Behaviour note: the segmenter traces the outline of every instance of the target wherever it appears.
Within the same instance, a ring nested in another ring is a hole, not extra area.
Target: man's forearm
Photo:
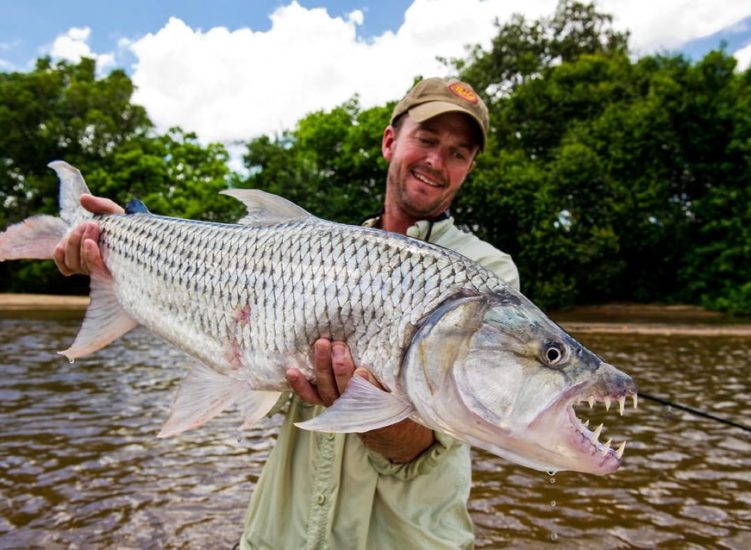
[[[391,426],[359,434],[360,439],[367,448],[382,455],[394,463],[408,463],[415,459],[433,444],[435,439],[433,431],[411,420],[407,419]]]

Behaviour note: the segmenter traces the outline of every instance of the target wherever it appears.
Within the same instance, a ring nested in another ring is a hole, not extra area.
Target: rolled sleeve
[[[406,481],[429,473],[434,470],[441,461],[449,459],[454,451],[464,444],[442,433],[434,432],[435,440],[431,446],[409,463],[394,463],[384,456],[374,451],[368,450],[368,458],[371,465],[378,474],[390,476]]]

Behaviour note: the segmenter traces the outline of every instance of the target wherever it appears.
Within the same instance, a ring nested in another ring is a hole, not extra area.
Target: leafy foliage
[[[58,180],[46,166],[51,160],[63,159],[79,168],[93,192],[124,204],[135,196],[141,198],[154,213],[194,218],[228,221],[239,216],[243,209],[236,201],[216,194],[229,185],[231,178],[227,164],[228,156],[224,147],[216,144],[202,146],[193,135],[174,128],[163,135],[154,135],[152,125],[143,108],[131,103],[133,87],[127,75],[118,69],[102,79],[96,79],[94,61],[85,58],[77,66],[62,62],[53,66],[48,59],[42,58],[31,73],[0,73],[0,126],[8,131],[0,132],[0,162],[5,168],[0,174],[0,223],[3,227],[38,213],[57,214]],[[82,278],[64,279],[50,263],[28,262],[0,263],[3,290],[66,291],[86,291],[86,281]]]
[[[525,293],[546,308],[618,300],[646,302],[689,302],[738,314],[751,314],[751,70],[737,72],[734,59],[721,49],[693,63],[679,55],[628,56],[628,33],[613,29],[611,16],[599,12],[594,4],[562,0],[553,15],[532,22],[518,16],[497,27],[497,34],[488,50],[474,46],[464,59],[451,60],[454,70],[487,98],[492,125],[486,149],[451,210],[457,221],[515,257]],[[143,199],[154,213],[230,222],[241,215],[242,205],[216,193],[227,186],[260,188],[287,197],[320,217],[353,224],[381,207],[385,186],[386,165],[381,154],[381,138],[394,104],[362,109],[356,97],[333,109],[308,114],[290,132],[249,140],[243,159],[247,171],[241,175],[227,170],[227,151],[219,144],[201,145],[194,135],[176,128],[158,136],[142,107],[131,104],[132,83],[121,70],[97,80],[91,60],[74,65],[41,59],[31,73],[0,73],[0,161],[6,170],[0,172],[0,223],[5,225],[39,212],[56,212],[57,182],[45,164],[60,157],[80,167],[93,191],[123,203],[135,195]],[[2,289],[70,291],[70,282],[55,275],[55,268],[38,264],[0,264]]]
[[[311,113],[298,122],[297,127],[273,140],[265,136],[252,140],[248,145],[244,160],[250,175],[241,185],[265,190],[286,197],[317,216],[346,223],[357,223],[366,215],[378,211],[383,201],[386,166],[380,148],[383,129],[387,126],[393,106],[377,107],[362,111],[355,98],[328,112],[322,111]]]

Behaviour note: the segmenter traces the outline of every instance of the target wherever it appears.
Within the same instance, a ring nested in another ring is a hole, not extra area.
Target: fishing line
[[[708,412],[662,398],[641,392],[637,392],[639,397],[681,410],[734,427],[741,429],[747,432],[751,433],[751,427],[745,425],[713,414]]]

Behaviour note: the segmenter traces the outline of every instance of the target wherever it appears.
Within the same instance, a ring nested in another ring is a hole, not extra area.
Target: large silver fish
[[[630,378],[585,348],[523,296],[480,265],[455,252],[392,233],[322,221],[282,198],[255,190],[230,190],[225,193],[245,202],[249,214],[236,225],[200,222],[150,215],[142,204],[132,203],[124,215],[94,216],[101,229],[99,244],[107,272],[91,273],[91,301],[79,333],[71,347],[61,353],[71,360],[92,353],[141,324],[201,362],[183,381],[161,436],[172,435],[200,425],[237,402],[247,426],[265,415],[287,387],[285,369],[295,366],[313,379],[312,343],[322,335],[348,342],[357,363],[371,369],[387,392],[355,376],[344,393],[325,413],[299,427],[317,431],[364,432],[408,418],[519,464],[546,471],[570,470],[605,474],[619,467],[625,442],[617,450],[599,442],[600,429],[591,432],[576,416],[572,406],[581,401],[617,402],[622,414],[627,396],[636,397],[636,387]],[[62,161],[50,163],[61,179],[60,218],[37,215],[0,233],[0,259],[51,258],[55,245],[77,224],[93,217],[78,205],[80,195],[88,191],[79,171]]]

